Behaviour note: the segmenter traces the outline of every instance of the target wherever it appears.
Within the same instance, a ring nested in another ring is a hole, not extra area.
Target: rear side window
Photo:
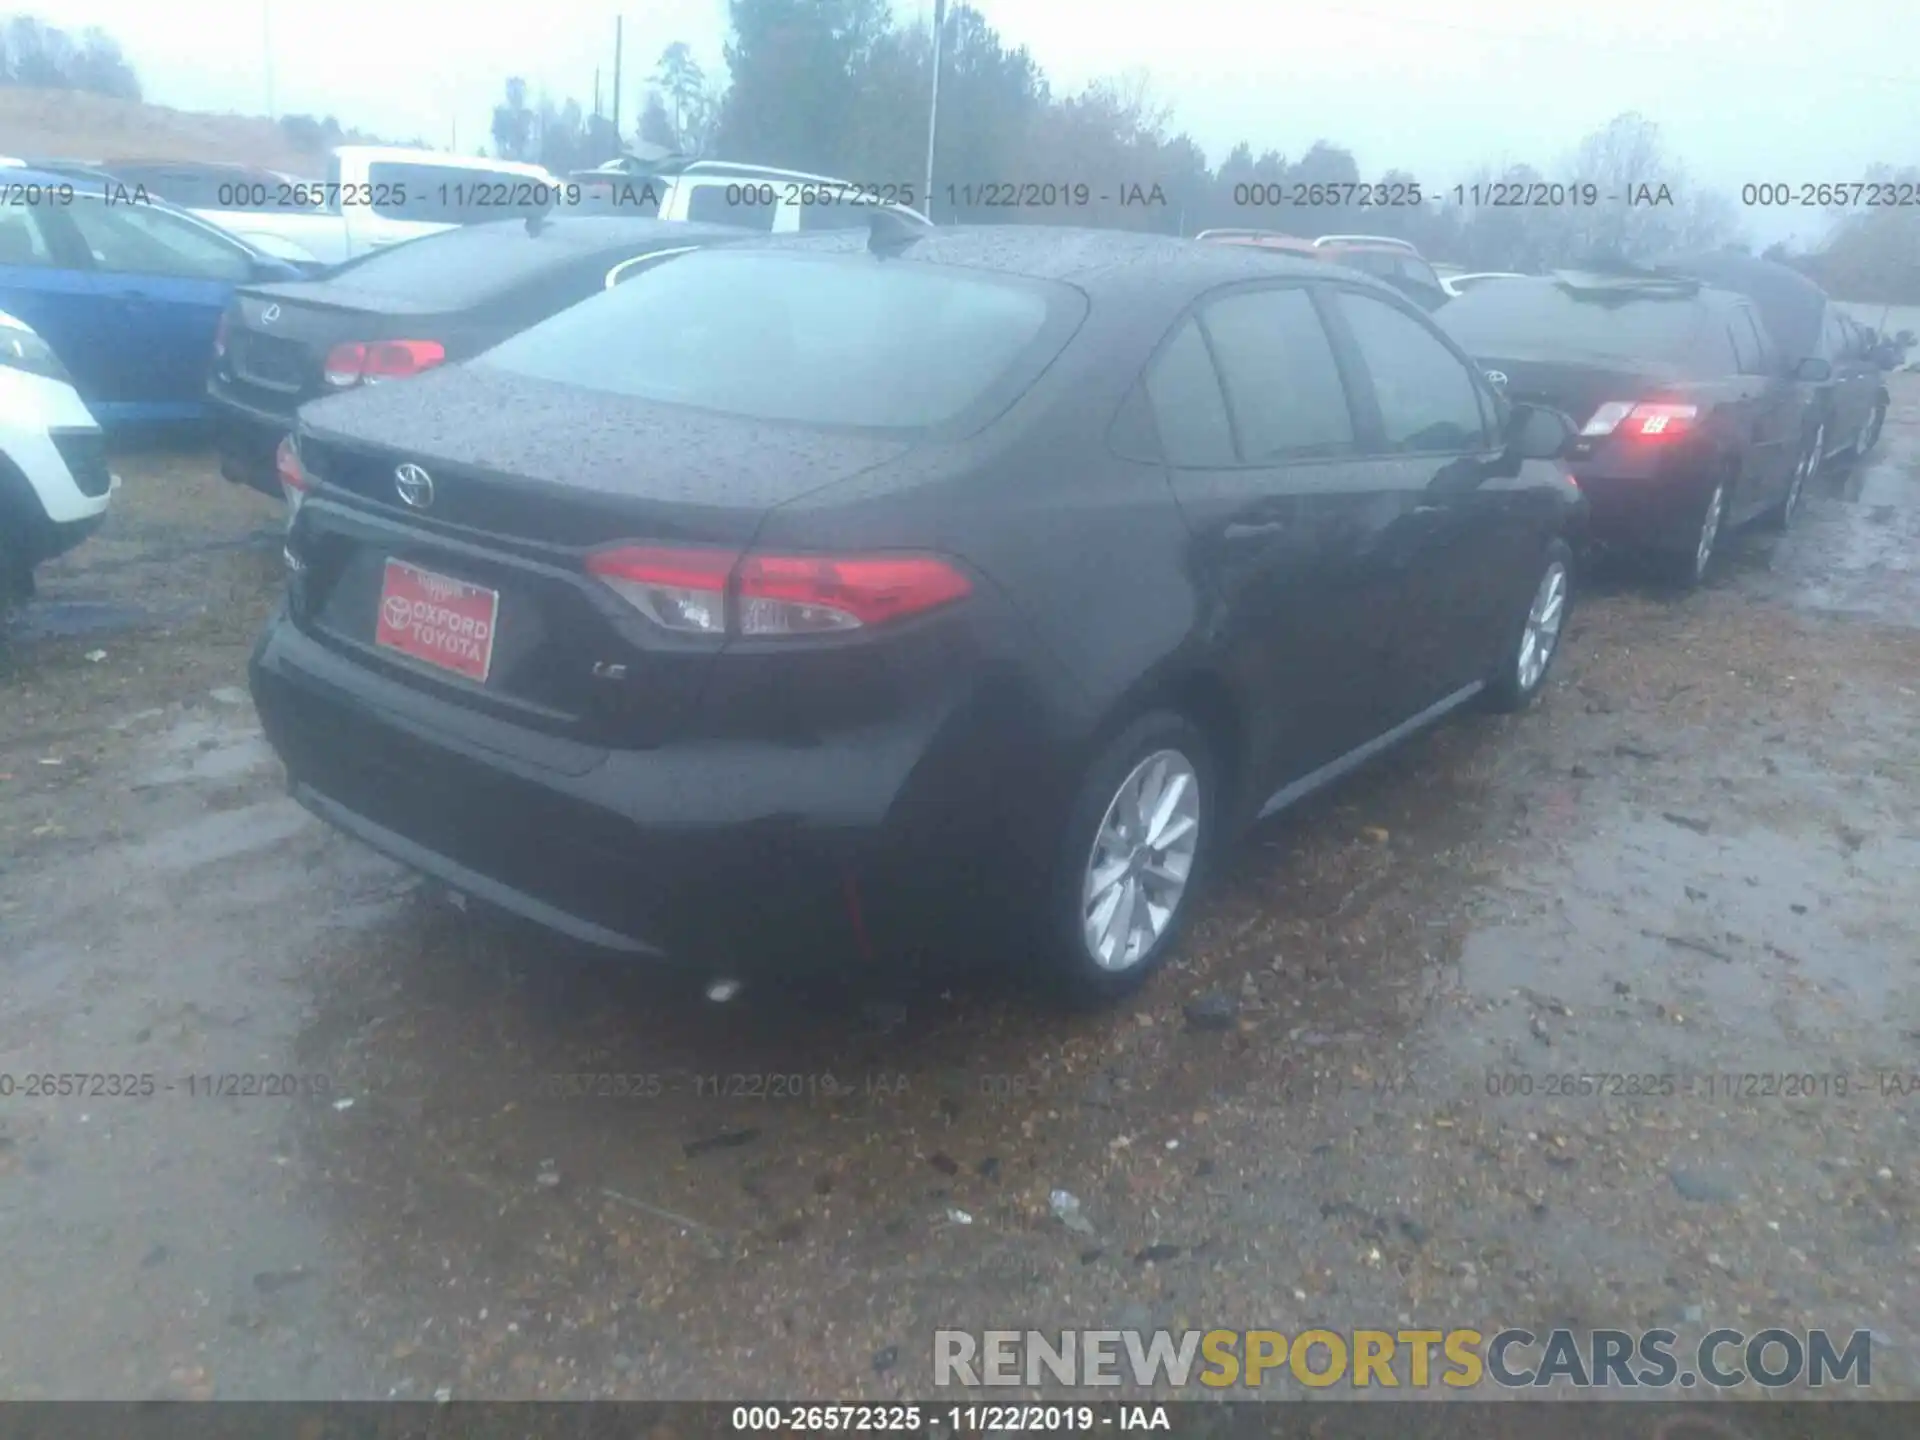
[[[1218,361],[1244,460],[1257,465],[1292,456],[1325,456],[1350,450],[1355,436],[1345,391],[1330,343],[1310,296],[1303,288],[1244,291],[1213,302],[1203,311],[1203,321]]]
[[[97,268],[108,271],[239,283],[251,277],[253,263],[238,243],[223,237],[221,233],[149,204],[112,204],[85,199],[64,210],[85,243]]]
[[[1852,351],[1851,337],[1841,316],[1829,307],[1826,314],[1824,328],[1826,358],[1836,363],[1849,358]]]
[[[1740,374],[1751,375],[1760,374],[1761,360],[1757,337],[1743,310],[1727,316],[1727,326]]]
[[[695,185],[689,197],[686,219],[692,222],[720,224],[765,231],[773,230],[777,214],[776,197],[773,186],[748,182],[735,184],[704,183]]]
[[[1469,368],[1423,324],[1395,307],[1373,297],[1343,290],[1336,297],[1368,372],[1382,419],[1386,449],[1398,453],[1467,451],[1485,448],[1488,439],[1478,391]]]
[[[1084,314],[1084,301],[1070,288],[864,255],[833,256],[730,249],[700,251],[658,265],[500,344],[472,363],[592,390],[755,419],[914,432],[954,421],[995,392],[1014,394],[1056,355]]]
[[[1758,358],[1755,367],[1748,373],[1757,374],[1769,374],[1773,366],[1774,348],[1764,328],[1759,322],[1755,311],[1749,307],[1743,306],[1738,309],[1734,322],[1737,332],[1744,332],[1745,337],[1752,345]]]
[[[1158,432],[1162,454],[1167,463],[1177,467],[1206,468],[1230,466],[1236,463],[1232,433],[1219,378],[1197,323],[1188,318],[1146,371],[1143,388]]]

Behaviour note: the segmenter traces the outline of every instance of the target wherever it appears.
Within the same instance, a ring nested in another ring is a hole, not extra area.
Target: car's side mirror
[[[1803,359],[1793,368],[1792,375],[1797,380],[1814,384],[1824,383],[1832,378],[1832,366],[1826,359],[1815,356],[1810,356]]]
[[[1565,453],[1576,432],[1573,422],[1560,411],[1522,403],[1512,403],[1507,422],[1508,453],[1521,460],[1546,460],[1559,458]]]

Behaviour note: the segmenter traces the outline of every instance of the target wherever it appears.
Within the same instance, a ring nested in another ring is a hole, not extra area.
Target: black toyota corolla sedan
[[[459,365],[310,405],[280,464],[302,499],[288,533],[289,594],[251,658],[252,693],[299,801],[341,829],[463,893],[611,950],[680,957],[716,979],[844,959],[855,971],[938,954],[958,937],[1083,1003],[1123,994],[1170,953],[1206,870],[1236,833],[1475,697],[1518,709],[1540,691],[1568,613],[1570,529],[1583,503],[1558,456],[1572,432],[1558,413],[1507,405],[1418,309],[1386,286],[1331,267],[1162,237],[1030,227],[901,232],[878,228],[712,248],[674,258]]]

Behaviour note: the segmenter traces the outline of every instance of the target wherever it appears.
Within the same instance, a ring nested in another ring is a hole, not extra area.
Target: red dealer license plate
[[[427,571],[391,558],[386,563],[375,643],[482,683],[489,675],[499,602],[497,591]]]

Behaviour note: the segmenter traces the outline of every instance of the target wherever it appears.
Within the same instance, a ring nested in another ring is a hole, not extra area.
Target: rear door
[[[1822,354],[1833,367],[1833,414],[1825,444],[1829,452],[1852,445],[1863,430],[1876,398],[1879,381],[1878,367],[1871,364],[1853,329],[1836,307],[1829,305],[1825,311],[1822,332],[1823,343]]]
[[[1148,370],[1145,386],[1178,503],[1195,537],[1194,562],[1214,613],[1209,624],[1249,705],[1250,788],[1262,796],[1301,778],[1369,738],[1379,722],[1385,685],[1383,625],[1392,603],[1375,541],[1399,506],[1378,469],[1357,460],[1357,428],[1346,387],[1309,285],[1293,284],[1217,292],[1173,332]]]
[[[1784,496],[1800,454],[1809,399],[1800,382],[1785,374],[1780,356],[1753,307],[1743,302],[1733,306],[1729,319],[1743,375],[1744,412],[1747,418],[1748,451],[1742,467],[1743,482],[1733,504],[1733,519],[1743,521],[1776,505]]]
[[[96,286],[108,303],[119,331],[110,362],[112,401],[132,408],[132,418],[189,418],[200,412],[207,382],[214,331],[236,285],[252,278],[254,262],[246,250],[209,228],[148,203],[108,202],[102,198],[79,196],[64,213],[90,254]]]
[[[1512,617],[1517,616],[1544,550],[1546,510],[1529,502],[1534,477],[1501,476],[1495,398],[1475,367],[1407,306],[1344,285],[1330,294],[1336,337],[1362,375],[1363,445],[1403,508],[1382,544],[1395,579],[1389,725],[1407,720],[1489,674]]]

